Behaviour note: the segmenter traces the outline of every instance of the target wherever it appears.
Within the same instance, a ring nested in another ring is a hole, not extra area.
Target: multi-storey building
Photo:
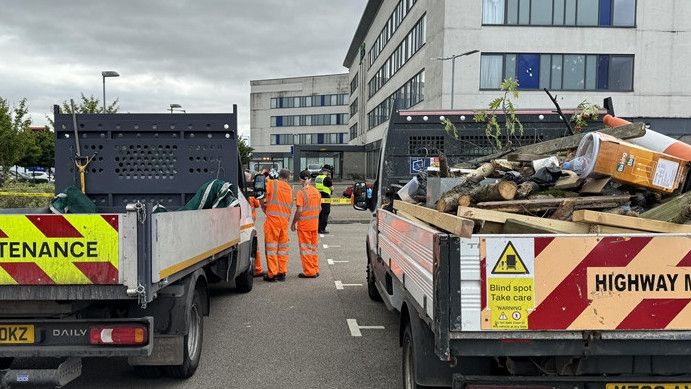
[[[624,117],[643,118],[659,127],[670,126],[662,132],[690,130],[689,117],[691,73],[686,69],[691,53],[691,0],[648,1],[638,0],[369,0],[343,63],[349,70],[350,94],[350,119],[348,126],[352,145],[363,145],[367,149],[368,165],[374,166],[378,156],[378,148],[395,100],[399,108],[432,109],[481,109],[500,94],[500,83],[507,78],[517,79],[520,86],[519,108],[549,108],[554,107],[542,88],[554,91],[562,108],[574,108],[584,100],[600,105],[605,97],[612,97],[616,115]],[[470,54],[451,59],[463,53]]]
[[[251,81],[251,134],[250,142],[254,150],[250,169],[259,170],[265,166],[299,171],[308,167],[327,164],[334,166],[336,176],[340,176],[342,168],[342,152],[330,151],[334,145],[346,145],[349,140],[348,126],[349,82],[347,74],[325,75]],[[310,153],[311,146],[318,148]],[[296,149],[302,150],[297,156]]]

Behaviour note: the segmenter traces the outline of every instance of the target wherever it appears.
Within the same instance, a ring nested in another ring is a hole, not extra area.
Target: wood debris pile
[[[678,158],[678,169],[662,177],[659,169],[646,173],[651,177],[648,183],[625,179],[617,172],[631,171],[660,166],[673,156],[656,153],[666,160],[651,161],[632,153],[600,152],[598,159],[614,165],[612,174],[583,174],[584,167],[573,168],[577,149],[583,143],[585,134],[578,134],[521,147],[508,154],[499,153],[474,160],[462,167],[464,173],[453,188],[442,193],[436,202],[427,201],[427,208],[419,194],[413,198],[395,201],[394,206],[398,213],[460,236],[468,237],[474,233],[531,233],[691,233],[691,192],[685,192],[691,185],[691,167],[686,159]],[[622,140],[642,137],[647,132],[642,122],[601,130],[603,139],[611,140],[614,146],[631,145]],[[663,178],[667,187],[660,189],[653,187],[651,182],[658,184]],[[440,169],[439,175],[445,176],[446,169]],[[655,153],[640,147],[640,152]]]

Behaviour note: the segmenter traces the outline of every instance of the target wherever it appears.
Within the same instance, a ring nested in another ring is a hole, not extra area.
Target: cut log
[[[559,233],[560,231],[546,227],[542,225],[529,222],[512,219],[507,219],[503,226],[503,233],[508,234],[526,234],[555,233]]]
[[[459,207],[457,213],[459,217],[469,219],[499,223],[506,223],[507,220],[512,219],[550,229],[560,233],[581,234],[588,234],[591,230],[590,224],[548,219],[530,216],[508,213],[469,207]],[[642,232],[631,229],[625,229],[616,227],[600,226],[599,233],[625,233]]]
[[[471,237],[473,229],[475,223],[471,220],[453,215],[442,213],[436,211],[425,207],[411,204],[402,201],[394,200],[394,208],[402,211],[416,218],[443,230],[459,236],[467,238]]]
[[[688,213],[689,206],[691,206],[691,191],[671,199],[664,203],[658,206],[640,214],[642,218],[662,221],[676,223],[685,223],[691,217]]]
[[[520,147],[513,150],[507,150],[468,161],[470,163],[476,164],[485,162],[502,157],[510,153],[517,153],[551,155],[559,151],[563,151],[577,148],[581,140],[587,133],[580,133],[578,134]],[[645,123],[633,123],[620,127],[602,129],[598,131],[621,139],[628,139],[641,137],[645,135]]]
[[[533,167],[531,166],[526,166],[522,168],[520,172],[522,177],[530,177],[534,175],[536,173]]]
[[[472,201],[472,199],[470,195],[462,195],[458,198],[457,205],[460,207],[466,207],[471,205]]]
[[[521,169],[523,164],[519,162],[515,162],[509,161],[505,159],[498,159],[496,160],[492,160],[491,162],[494,166],[496,170],[500,170],[517,171]]]
[[[557,220],[569,220],[575,208],[576,204],[576,198],[568,198],[564,199],[557,209],[553,212],[550,218]]]
[[[587,210],[574,211],[573,220],[576,221],[603,225],[623,228],[627,228],[644,231],[664,233],[691,233],[691,225],[683,225],[648,219],[610,214]]]
[[[556,209],[562,205],[565,199],[561,198],[536,199],[505,201],[485,202],[476,204],[478,208],[495,210],[505,212],[536,212],[552,210]],[[574,202],[575,209],[604,209],[616,207],[625,204],[629,202],[631,196],[627,195],[621,195],[617,196],[602,196],[580,197],[571,198]]]
[[[443,194],[441,196],[437,203],[436,207],[437,211],[447,213],[455,213],[458,206],[458,201],[461,196],[470,193],[477,183],[478,183],[488,176],[494,173],[495,169],[494,165],[491,163],[485,163],[464,177],[461,183]]]
[[[539,185],[536,183],[531,181],[527,181],[527,182],[522,183],[518,186],[517,191],[516,198],[519,199],[525,199],[531,194],[534,192],[539,190]]]
[[[466,176],[466,181],[473,183],[478,183],[495,172],[495,166],[491,163],[485,163]]]
[[[483,185],[475,188],[469,193],[472,203],[475,203],[488,201],[511,200],[515,198],[518,187],[515,182],[503,180],[493,185]]]

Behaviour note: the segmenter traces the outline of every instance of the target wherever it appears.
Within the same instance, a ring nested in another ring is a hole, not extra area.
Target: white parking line
[[[386,328],[383,326],[359,326],[356,319],[347,319],[347,324],[349,328],[352,337],[361,337],[362,335],[361,330],[363,329],[376,330],[383,330]]]
[[[346,284],[342,283],[342,281],[338,280],[340,281],[334,281],[337,290],[343,290],[345,286],[362,286],[362,284]]]
[[[342,246],[338,245],[331,245],[323,244],[323,248],[325,249],[332,248],[339,248]]]
[[[324,238],[324,234],[320,234],[318,235],[322,238]]]
[[[327,263],[330,265],[334,265],[336,263],[348,263],[349,261],[342,260],[338,260],[336,261],[332,259],[327,259]]]

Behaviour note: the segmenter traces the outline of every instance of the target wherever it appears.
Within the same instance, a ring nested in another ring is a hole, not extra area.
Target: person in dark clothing
[[[319,175],[315,179],[315,188],[319,191],[322,198],[330,198],[333,191],[333,183],[331,178],[332,168],[330,165],[324,165]],[[321,210],[319,216],[319,222],[318,233],[326,234],[329,232],[326,230],[330,209],[331,203],[322,203]]]

